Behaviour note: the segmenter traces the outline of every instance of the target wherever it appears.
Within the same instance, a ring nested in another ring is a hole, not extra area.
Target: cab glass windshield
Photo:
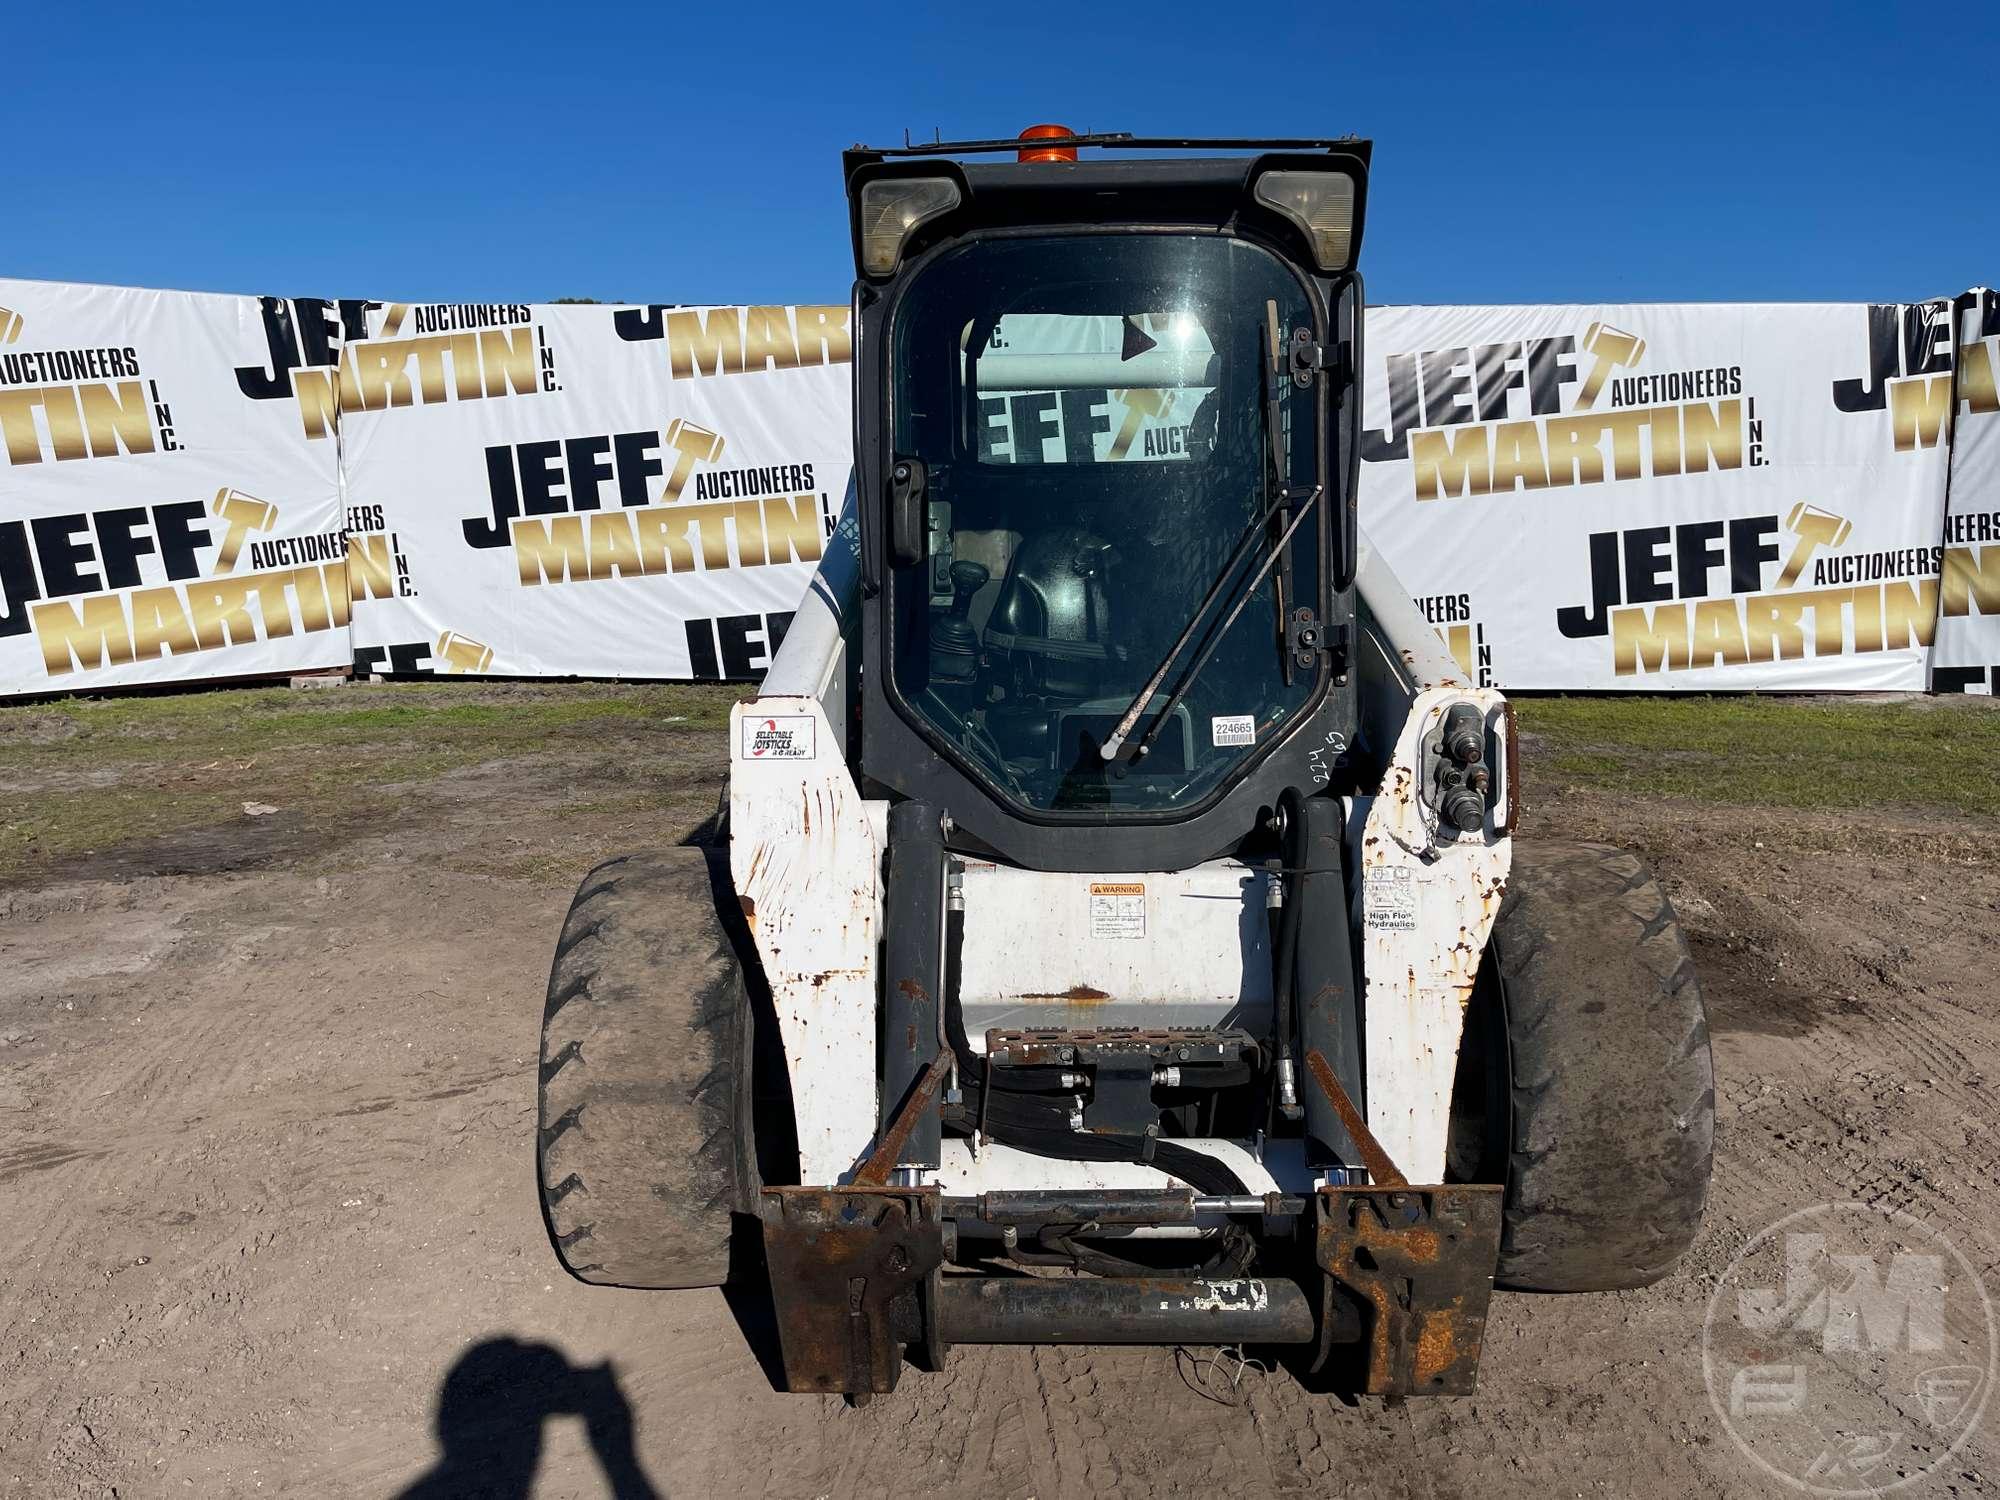
[[[1295,331],[1315,326],[1304,287],[1274,255],[1247,242],[1206,235],[1106,234],[978,241],[943,255],[912,277],[894,316],[891,395],[894,460],[919,463],[926,487],[926,560],[897,568],[891,581],[891,673],[900,699],[1002,795],[1038,811],[1166,812],[1203,799],[1271,744],[1315,694],[1320,657],[1298,666],[1285,632],[1320,607],[1320,510],[1312,503],[1316,437],[1312,393],[1272,367]]]

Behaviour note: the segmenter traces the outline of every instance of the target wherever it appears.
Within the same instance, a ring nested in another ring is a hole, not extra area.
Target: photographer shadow
[[[476,1345],[457,1360],[440,1387],[434,1427],[442,1453],[433,1468],[401,1494],[402,1500],[529,1500],[540,1461],[548,1417],[581,1416],[590,1446],[617,1500],[658,1500],[662,1493],[647,1479],[635,1452],[635,1417],[610,1365],[575,1366],[555,1347],[497,1337]]]

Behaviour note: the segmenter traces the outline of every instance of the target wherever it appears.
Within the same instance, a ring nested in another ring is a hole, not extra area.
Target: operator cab
[[[1281,748],[1351,740],[1356,724],[1346,665],[1353,630],[1355,347],[1362,292],[1354,270],[1369,148],[1358,141],[1260,142],[1260,154],[1104,163],[1078,161],[1078,146],[1174,150],[1194,143],[1072,136],[1047,126],[1016,163],[963,163],[924,147],[847,154],[858,268],[857,463],[865,576],[862,776],[898,795],[950,807],[967,840],[1027,869],[1184,868],[1233,848],[1265,823],[1285,786],[1324,787],[1332,766]]]

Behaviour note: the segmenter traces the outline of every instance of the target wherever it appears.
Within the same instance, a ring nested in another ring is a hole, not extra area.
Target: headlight
[[[1356,183],[1345,173],[1282,169],[1265,172],[1257,179],[1253,193],[1258,201],[1290,218],[1307,234],[1320,269],[1327,271],[1345,270],[1351,263]]]
[[[923,178],[901,177],[870,181],[862,187],[859,203],[859,238],[861,266],[867,275],[886,276],[895,269],[908,236],[921,224],[958,206],[962,198],[957,184],[949,178]]]

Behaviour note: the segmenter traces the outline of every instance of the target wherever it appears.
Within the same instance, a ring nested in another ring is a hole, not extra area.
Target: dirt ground
[[[1347,1404],[1253,1372],[1238,1407],[1209,1402],[1183,1383],[1172,1350],[969,1349],[865,1409],[774,1392],[759,1356],[769,1337],[755,1298],[592,1290],[557,1271],[533,1199],[534,1056],[549,953],[575,879],[603,856],[680,837],[712,806],[725,743],[710,714],[607,717],[483,753],[410,758],[431,731],[397,726],[401,758],[356,752],[334,778],[369,790],[361,817],[312,792],[299,747],[262,750],[259,812],[28,856],[0,884],[0,1225],[0,1495],[980,1495],[1752,1495],[1775,1488],[1723,1432],[1704,1391],[1698,1340],[1710,1287],[1745,1240],[1795,1208],[1843,1198],[1894,1205],[1945,1231],[2000,1291],[2000,1148],[1988,1080],[2000,1076],[2000,865],[1993,822],[1932,812],[1839,812],[1727,807],[1564,785],[1529,747],[1532,830],[1600,838],[1645,850],[1661,868],[1693,939],[1714,1027],[1720,1121],[1714,1195],[1698,1247],[1667,1281],[1645,1292],[1548,1298],[1497,1295],[1478,1395],[1458,1401]],[[139,731],[113,755],[24,756],[0,777],[6,805],[161,785],[202,770]],[[2000,1480],[1991,1425],[1917,1492],[1977,1494]],[[67,732],[31,710],[6,710],[0,744]],[[512,712],[581,688],[466,696]]]

